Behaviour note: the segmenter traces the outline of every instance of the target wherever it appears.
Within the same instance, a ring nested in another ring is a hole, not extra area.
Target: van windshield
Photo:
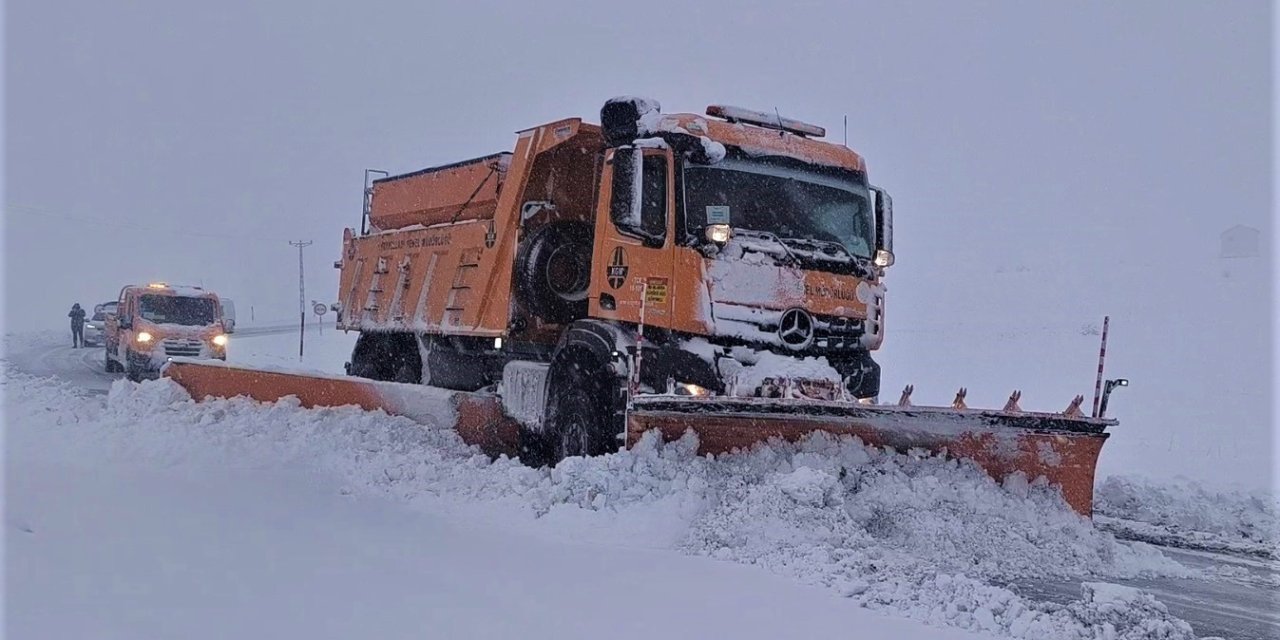
[[[174,324],[194,326],[203,326],[213,324],[216,320],[216,306],[213,300],[209,298],[151,295],[142,295],[140,301],[140,314],[143,319],[160,324]]]

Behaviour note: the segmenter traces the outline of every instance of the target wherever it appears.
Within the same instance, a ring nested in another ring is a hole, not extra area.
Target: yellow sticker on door
[[[645,290],[645,304],[666,304],[668,293],[668,278],[647,278]]]

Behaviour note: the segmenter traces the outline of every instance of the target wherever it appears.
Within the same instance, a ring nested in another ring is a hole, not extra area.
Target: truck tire
[[[133,364],[127,349],[125,350],[125,362],[123,366],[126,377],[129,381],[136,382],[141,382],[144,377],[142,369]]]
[[[109,347],[104,349],[104,368],[107,373],[120,373],[120,366],[111,356]]]
[[[410,333],[404,332],[386,333],[362,332],[356,342],[346,371],[349,375],[381,381],[392,381],[410,383],[417,383],[421,381],[422,373],[422,363],[416,337]]]
[[[880,366],[872,358],[869,352],[860,352],[853,356],[839,359],[831,359],[830,364],[843,377],[847,391],[855,398],[874,398],[879,396],[880,389],[881,371]]]
[[[448,338],[433,336],[420,337],[408,332],[394,332],[382,333],[364,332],[357,340],[347,371],[349,375],[375,380],[427,385],[446,389],[462,391],[474,391],[488,385],[482,361],[455,348]]]
[[[485,361],[479,355],[469,355],[456,348],[447,337],[436,336],[423,336],[421,344],[420,355],[422,363],[420,383],[435,387],[459,391],[476,391],[489,384],[485,370]]]
[[[564,324],[586,315],[591,262],[592,242],[591,227],[579,222],[558,222],[545,225],[523,242],[517,257],[515,279],[515,292],[519,301],[533,314],[546,322]]]
[[[544,437],[550,464],[555,464],[569,456],[595,456],[617,451],[619,446],[618,434],[622,426],[615,420],[616,385],[620,382],[610,369],[585,350],[571,349],[561,353],[553,364],[548,394]]]

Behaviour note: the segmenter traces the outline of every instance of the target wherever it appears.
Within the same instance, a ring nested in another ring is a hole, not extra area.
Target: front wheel
[[[842,375],[848,393],[855,398],[874,398],[879,397],[881,373],[880,366],[872,358],[869,352],[860,352],[851,356],[830,359],[830,364]]]
[[[128,357],[128,353],[126,351],[126,362],[124,366],[126,378],[130,381],[135,382],[141,382],[144,377],[143,370],[138,366],[131,362],[132,359]]]
[[[104,368],[107,373],[119,373],[121,369],[120,365],[110,356],[110,347],[104,349]]]
[[[547,406],[545,440],[550,465],[571,456],[595,456],[617,451],[619,447],[618,435],[623,427],[622,421],[616,419],[614,408],[617,401],[617,377],[606,367],[585,357],[569,355],[553,375]]]

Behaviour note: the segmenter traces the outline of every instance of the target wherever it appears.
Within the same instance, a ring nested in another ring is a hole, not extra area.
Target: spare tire
[[[547,322],[563,324],[586,316],[587,297],[590,280],[592,241],[591,227],[581,222],[558,222],[546,225],[523,242],[516,261],[515,286],[518,301],[534,315]]]

